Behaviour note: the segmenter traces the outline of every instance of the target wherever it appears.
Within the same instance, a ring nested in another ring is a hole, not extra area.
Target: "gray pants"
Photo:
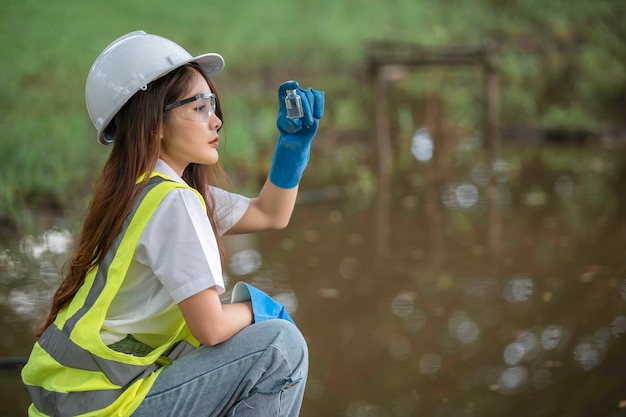
[[[176,360],[162,371],[145,399],[132,417],[175,416],[195,416],[218,417],[222,416],[297,417],[302,403],[308,370],[308,351],[306,343],[299,330],[290,322],[283,320],[267,320],[247,327],[226,342],[212,347],[203,346]]]

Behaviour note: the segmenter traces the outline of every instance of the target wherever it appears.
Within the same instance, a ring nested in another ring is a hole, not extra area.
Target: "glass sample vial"
[[[287,90],[286,93],[285,104],[287,113],[287,117],[294,119],[303,117],[303,112],[301,98],[297,93],[295,89],[291,90]]]

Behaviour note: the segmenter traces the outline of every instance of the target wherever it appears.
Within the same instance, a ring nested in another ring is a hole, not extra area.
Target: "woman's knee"
[[[255,331],[259,331],[263,333],[267,336],[271,335],[270,346],[280,351],[293,370],[303,367],[308,368],[308,346],[300,330],[292,323],[288,321],[280,319],[268,320],[258,323],[252,325]]]

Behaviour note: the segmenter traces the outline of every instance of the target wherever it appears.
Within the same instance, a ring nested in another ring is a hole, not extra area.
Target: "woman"
[[[100,177],[66,276],[53,298],[52,307],[22,375],[32,400],[29,416],[297,416],[300,410],[308,367],[307,344],[281,305],[254,287],[238,282],[233,291],[233,302],[224,305],[219,298],[225,290],[221,267],[219,236],[225,233],[245,233],[286,227],[294,207],[298,182],[308,161],[310,145],[324,109],[324,92],[300,89],[294,80],[279,86],[278,141],[267,181],[256,198],[250,199],[213,187],[218,171],[219,132],[223,117],[211,76],[223,69],[223,58],[215,53],[194,57],[170,40],[138,30],[115,40],[96,59],[87,78],[86,98],[89,114],[98,132],[99,143],[114,145]],[[287,90],[295,90],[301,99],[304,114],[301,119],[287,119],[284,98]]]

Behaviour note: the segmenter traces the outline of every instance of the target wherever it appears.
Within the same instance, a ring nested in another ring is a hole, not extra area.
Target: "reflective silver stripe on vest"
[[[122,393],[123,389],[100,391],[93,391],[64,393],[52,392],[40,387],[27,386],[28,391],[31,399],[39,411],[47,415],[57,417],[74,416],[91,411],[95,411],[105,408],[114,402]]]
[[[58,329],[56,325],[53,324],[48,327],[39,340],[39,343],[46,352],[59,363],[66,367],[90,371],[103,372],[112,383],[123,387],[128,385],[138,378],[150,373],[157,369],[158,365],[135,365],[123,363],[113,360],[107,359],[94,355],[81,347],[69,338],[69,336],[63,331]]]
[[[33,402],[37,409],[45,414],[57,417],[74,416],[105,408],[114,402],[123,392],[126,387],[136,380],[145,377],[157,369],[159,365],[153,364],[142,366],[129,364],[99,357],[84,349],[69,338],[76,324],[94,305],[106,285],[109,266],[112,262],[131,221],[144,198],[154,187],[167,180],[159,176],[154,176],[149,179],[145,187],[140,193],[124,223],[121,230],[112,243],[111,247],[98,267],[96,276],[83,305],[73,316],[67,319],[62,330],[53,324],[47,328],[37,343],[49,355],[57,362],[65,367],[89,371],[102,372],[112,383],[124,387],[119,389],[95,391],[63,393],[49,391],[39,386],[30,386],[26,387]]]

